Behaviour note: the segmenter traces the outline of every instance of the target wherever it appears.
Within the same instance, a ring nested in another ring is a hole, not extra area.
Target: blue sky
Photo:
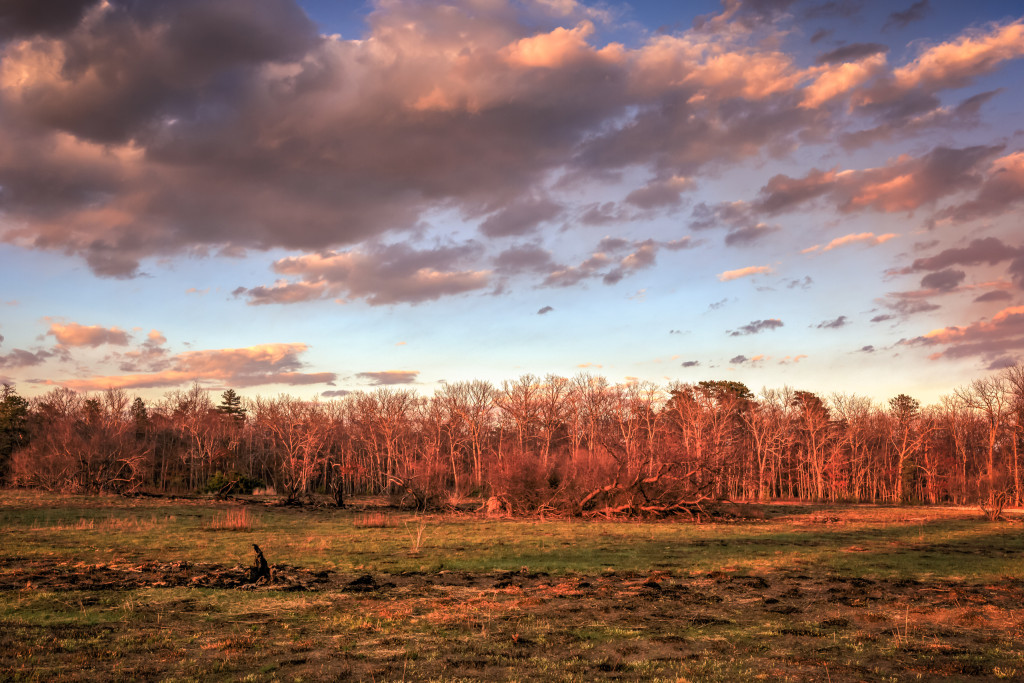
[[[1024,242],[1019,228],[1024,191],[1023,13],[1016,2],[733,0],[695,3],[490,0],[344,2],[275,0],[69,1],[56,13],[19,0],[0,14],[0,377],[32,397],[63,385],[83,392],[118,386],[149,399],[197,381],[215,391],[328,397],[382,385],[412,386],[427,394],[442,381],[588,372],[619,382],[736,379],[754,388],[787,386],[824,393],[852,392],[883,400],[903,391],[929,403],[971,379],[1019,360],[1024,343]]]

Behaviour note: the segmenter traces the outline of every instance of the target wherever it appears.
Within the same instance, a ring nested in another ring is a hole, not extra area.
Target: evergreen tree
[[[0,481],[6,480],[11,456],[15,450],[26,442],[27,435],[28,401],[16,393],[12,385],[4,384],[0,393]]]
[[[215,410],[230,417],[239,422],[244,421],[247,410],[241,406],[241,398],[234,390],[229,388],[222,393],[222,400]]]

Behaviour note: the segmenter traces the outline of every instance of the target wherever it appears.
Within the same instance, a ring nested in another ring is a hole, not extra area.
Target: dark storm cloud
[[[768,330],[776,329],[783,326],[783,322],[778,319],[767,319],[763,320],[756,320],[735,330],[729,331],[728,334],[734,337],[755,334]]]

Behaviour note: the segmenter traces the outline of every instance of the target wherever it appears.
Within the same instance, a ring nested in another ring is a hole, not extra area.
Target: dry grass
[[[390,514],[379,512],[369,512],[358,515],[353,522],[353,526],[357,528],[389,528],[396,527],[397,523],[393,521]]]
[[[224,531],[248,531],[254,528],[258,524],[258,520],[249,513],[248,509],[244,508],[239,508],[222,512],[216,514],[207,527],[209,530]]]

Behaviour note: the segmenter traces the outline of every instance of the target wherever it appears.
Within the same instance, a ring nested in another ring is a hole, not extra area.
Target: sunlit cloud
[[[65,324],[53,322],[46,334],[54,337],[59,344],[68,347],[96,347],[104,344],[123,346],[129,344],[129,334],[118,327],[107,328],[97,325],[82,325],[74,322]]]
[[[207,383],[212,382],[226,386],[243,387],[274,384],[299,385],[330,383],[336,379],[336,374],[328,372],[305,373],[299,371],[304,365],[298,357],[308,349],[306,344],[293,343],[289,344],[267,344],[241,348],[193,351],[182,352],[170,359],[169,369],[156,372],[94,377],[45,382],[81,391],[90,391],[111,388],[131,389],[178,386],[195,381]]]
[[[719,281],[724,282],[762,274],[769,274],[774,272],[770,266],[751,266],[733,270],[728,270],[721,273],[717,276]]]

